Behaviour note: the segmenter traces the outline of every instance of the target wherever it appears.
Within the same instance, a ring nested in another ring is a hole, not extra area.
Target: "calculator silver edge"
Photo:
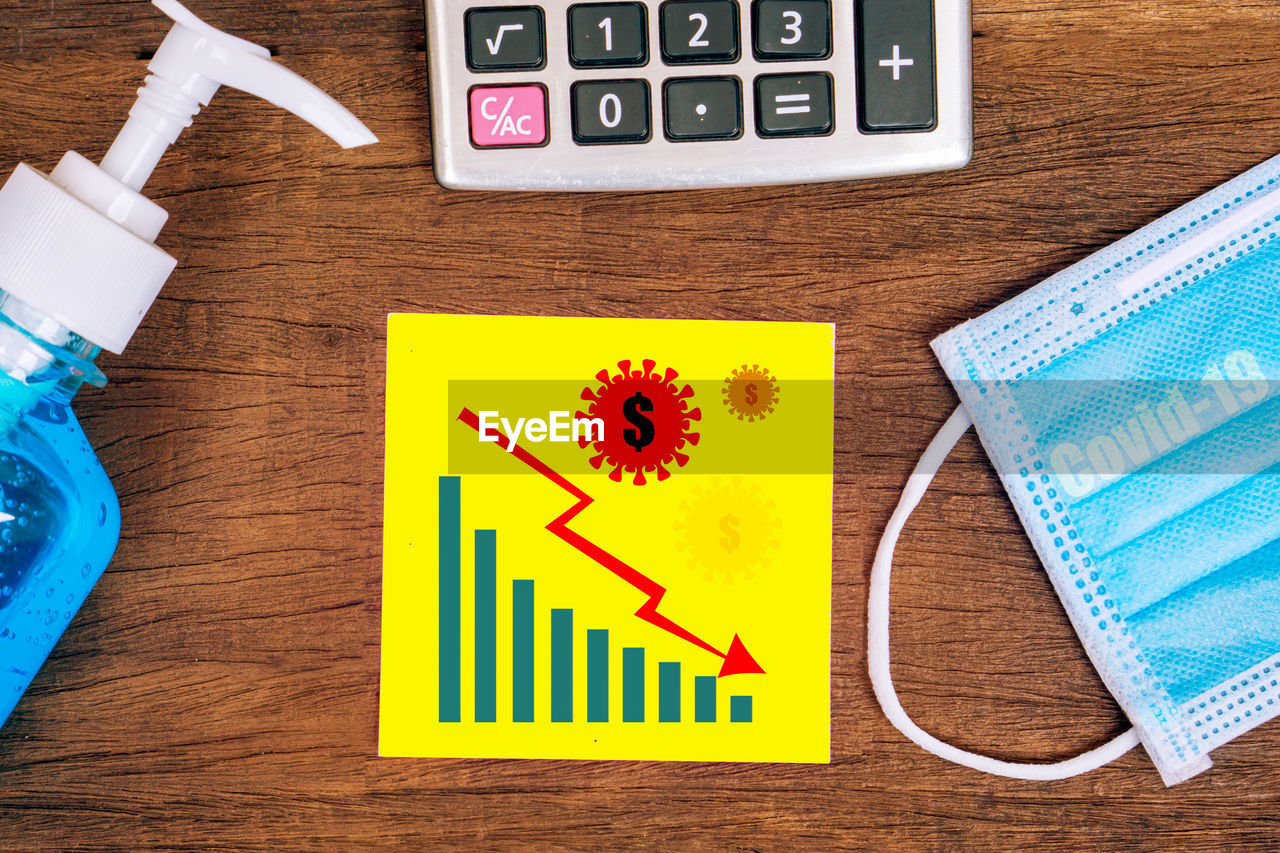
[[[574,191],[653,190],[772,185],[845,180],[959,168],[970,162],[972,151],[971,26],[969,0],[934,0],[937,124],[932,131],[871,134],[860,132],[856,121],[854,0],[833,1],[833,56],[827,60],[778,63],[756,61],[751,52],[750,0],[739,0],[742,58],[733,64],[664,66],[659,49],[657,2],[648,3],[649,61],[644,67],[579,69],[569,66],[565,22],[571,0],[539,3],[546,12],[547,65],[538,71],[474,73],[466,65],[462,20],[467,8],[529,5],[531,0],[426,0],[428,69],[430,77],[434,171],[440,184],[451,189]],[[826,137],[767,139],[755,135],[753,79],[759,74],[812,71],[829,71],[835,79],[835,131]],[[742,80],[744,135],[730,141],[670,142],[662,136],[661,87],[667,78],[702,75],[736,75]],[[579,146],[572,141],[569,84],[582,79],[647,79],[651,92],[651,140],[640,144]],[[467,93],[472,86],[540,81],[548,88],[550,143],[543,147],[479,149],[470,145]]]

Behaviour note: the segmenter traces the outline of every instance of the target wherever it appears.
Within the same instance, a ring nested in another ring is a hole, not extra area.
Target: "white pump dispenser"
[[[124,126],[99,167],[75,152],[68,152],[49,176],[21,163],[0,191],[0,289],[92,343],[117,354],[123,350],[177,262],[153,243],[168,217],[165,211],[139,193],[162,155],[221,86],[227,85],[255,95],[300,116],[346,148],[377,142],[376,137],[342,106],[305,79],[273,61],[265,48],[222,32],[200,20],[176,0],[152,0],[175,23],[148,66],[150,71]]]

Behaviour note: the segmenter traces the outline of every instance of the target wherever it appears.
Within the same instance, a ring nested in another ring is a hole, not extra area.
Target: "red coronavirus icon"
[[[656,362],[650,358],[642,361],[643,369],[633,369],[631,360],[618,361],[619,373],[611,375],[609,369],[601,370],[595,377],[602,385],[598,388],[587,387],[581,394],[582,399],[589,402],[588,413],[576,412],[577,418],[599,418],[604,424],[603,437],[595,440],[579,439],[580,447],[592,445],[596,453],[590,460],[593,467],[600,469],[606,464],[612,467],[609,477],[620,482],[624,472],[633,474],[633,484],[646,484],[645,472],[656,474],[658,480],[666,480],[671,474],[670,465],[685,466],[690,458],[683,451],[687,445],[697,445],[700,435],[691,431],[692,422],[701,419],[700,408],[688,408],[694,392],[688,384],[678,388],[674,381],[679,374],[674,368],[666,368],[661,375],[655,373]]]

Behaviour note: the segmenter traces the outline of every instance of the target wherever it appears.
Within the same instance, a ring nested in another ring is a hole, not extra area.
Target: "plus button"
[[[879,60],[879,67],[892,67],[894,81],[900,80],[900,69],[905,66],[913,66],[915,61],[911,58],[900,58],[900,45],[894,44],[892,50],[892,58]]]

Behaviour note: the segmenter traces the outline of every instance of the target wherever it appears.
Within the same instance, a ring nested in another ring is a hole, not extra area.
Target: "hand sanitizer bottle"
[[[82,382],[101,387],[107,380],[93,363],[102,348],[121,353],[173,268],[176,261],[153,243],[168,215],[139,192],[162,155],[222,84],[250,92],[298,115],[347,148],[377,141],[352,114],[311,84],[272,60],[267,50],[206,25],[175,0],[153,0],[175,23],[148,67],[150,72],[126,123],[99,167],[69,151],[48,177],[23,163],[0,189],[0,725],[6,719],[108,563],[118,542],[120,523],[117,497],[69,405]]]

